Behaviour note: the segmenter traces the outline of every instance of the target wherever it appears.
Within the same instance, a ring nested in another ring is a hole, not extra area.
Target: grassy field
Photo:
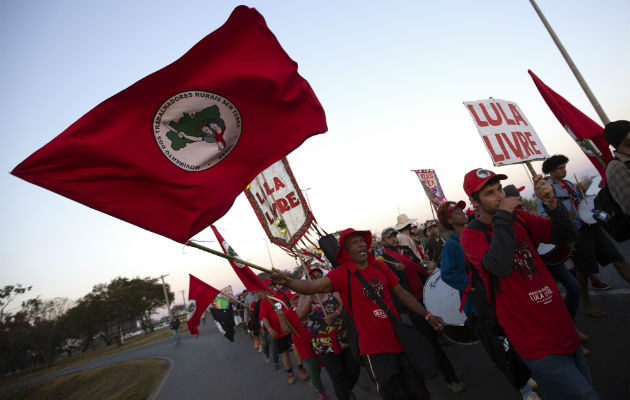
[[[89,350],[84,353],[74,355],[68,358],[63,358],[55,361],[51,367],[47,368],[43,365],[37,366],[3,378],[0,382],[0,387],[7,386],[52,372],[74,366],[89,361],[103,357],[166,338],[172,337],[173,333],[169,328],[164,328],[148,334],[144,334],[133,337],[126,340],[124,346],[119,346],[115,344],[100,347],[95,350]],[[182,323],[180,330],[180,335],[187,331],[186,324]]]
[[[28,399],[75,400],[92,399],[145,399],[149,396],[168,368],[168,364],[165,360],[153,359],[131,361],[79,372],[51,379],[35,384],[15,389],[9,392],[0,395],[0,400],[9,399],[15,400]]]

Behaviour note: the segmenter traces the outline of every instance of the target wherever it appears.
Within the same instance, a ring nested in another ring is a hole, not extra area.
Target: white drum
[[[460,303],[460,298],[459,291],[445,283],[441,278],[441,271],[438,269],[429,277],[424,286],[424,301],[426,309],[433,314],[441,317],[447,325],[463,326],[466,319],[466,315],[459,311]]]
[[[578,213],[583,222],[589,225],[597,224],[597,222],[593,216],[592,210],[596,207],[594,205],[594,200],[595,196],[587,196],[582,200],[581,200],[578,206]]]
[[[428,279],[424,286],[424,301],[426,309],[433,314],[441,317],[446,324],[442,332],[444,336],[453,343],[469,345],[477,342],[478,340],[469,330],[465,325],[466,315],[459,311],[460,303],[459,291],[446,284],[441,278],[441,272],[438,268]]]

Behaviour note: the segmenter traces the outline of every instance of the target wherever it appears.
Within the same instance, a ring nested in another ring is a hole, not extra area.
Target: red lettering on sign
[[[501,133],[502,136],[505,141],[510,149],[519,159],[523,159],[523,153],[521,147],[517,138],[515,134],[516,132],[512,132],[512,137],[513,141],[511,141],[505,133]],[[509,158],[511,157],[507,157],[505,158]]]
[[[495,134],[495,137],[501,148],[504,156],[504,159],[509,159],[510,157],[508,152],[501,138],[500,134]]]
[[[534,153],[530,148],[529,143],[526,139],[522,132],[512,132],[516,134],[521,144],[522,145],[527,157],[531,156],[529,155],[534,155]]]
[[[477,125],[481,127],[486,126],[488,126],[488,122],[484,121],[481,121],[474,109],[473,105],[467,105],[476,122]]]
[[[530,133],[532,132],[524,132],[524,136],[525,135],[533,150],[535,154],[542,154],[536,147],[537,143],[531,139],[532,134]]]
[[[276,200],[276,202],[279,208],[281,214],[285,213],[286,211],[290,210],[290,208],[288,202],[283,198],[279,198],[281,199]]]
[[[502,121],[501,116],[500,116],[494,103],[490,103],[491,106],[495,114],[496,118],[497,119],[493,119],[489,116],[488,112],[485,107],[484,104],[479,104],[479,105],[483,112],[490,125],[496,126],[501,125]]]
[[[274,177],[275,190],[279,190],[280,188],[284,188],[285,186],[278,177]]]
[[[290,192],[286,197],[290,205],[290,208],[294,208],[298,206],[300,203],[294,192]]]
[[[520,125],[519,121],[522,121],[525,126],[528,126],[527,122],[525,120],[520,114],[516,108],[517,107],[513,104],[509,104],[510,111],[511,111],[515,120],[518,125]]]
[[[508,118],[505,113],[500,104],[497,103],[497,107],[498,107],[501,113],[507,124],[512,125],[516,125],[515,121]]]
[[[265,190],[267,194],[267,195],[271,195],[274,191],[274,189],[270,188],[269,187],[266,181],[263,185]]]
[[[492,158],[495,162],[499,162],[505,159],[504,158],[504,157],[495,153],[491,144],[488,138],[489,137],[483,136],[482,138],[484,141],[490,153]]]
[[[261,205],[265,202],[266,197],[264,196],[264,192],[262,197],[261,198],[261,194],[257,192],[255,193],[256,197]]]
[[[270,224],[274,224],[276,219],[277,219],[278,214],[277,213],[277,206],[275,202],[271,202],[271,210],[272,215],[270,216],[268,212],[265,212],[265,215],[269,223]]]

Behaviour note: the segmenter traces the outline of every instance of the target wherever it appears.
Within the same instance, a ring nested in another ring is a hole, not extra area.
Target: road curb
[[[147,399],[148,400],[156,400],[158,396],[173,368],[175,364],[175,360],[168,357],[162,356],[156,356],[147,358],[155,358],[162,359],[168,362],[169,366],[168,369],[160,381],[153,390]]]

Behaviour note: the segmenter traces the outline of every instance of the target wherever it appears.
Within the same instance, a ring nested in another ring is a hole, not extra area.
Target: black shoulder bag
[[[356,275],[368,292],[371,297],[388,316],[392,320],[396,334],[402,346],[407,357],[415,372],[425,380],[433,379],[437,375],[438,371],[437,361],[433,348],[427,339],[413,326],[407,325],[398,320],[375,292],[373,287],[369,285],[357,269]]]
[[[361,365],[362,359],[361,361],[358,339],[358,333],[355,326],[352,315],[352,298],[350,281],[351,279],[351,274],[349,270],[347,270],[348,278],[348,292],[349,308],[350,316],[344,306],[342,316],[343,324],[346,331],[346,335],[349,345],[349,351],[352,358],[357,364]]]

